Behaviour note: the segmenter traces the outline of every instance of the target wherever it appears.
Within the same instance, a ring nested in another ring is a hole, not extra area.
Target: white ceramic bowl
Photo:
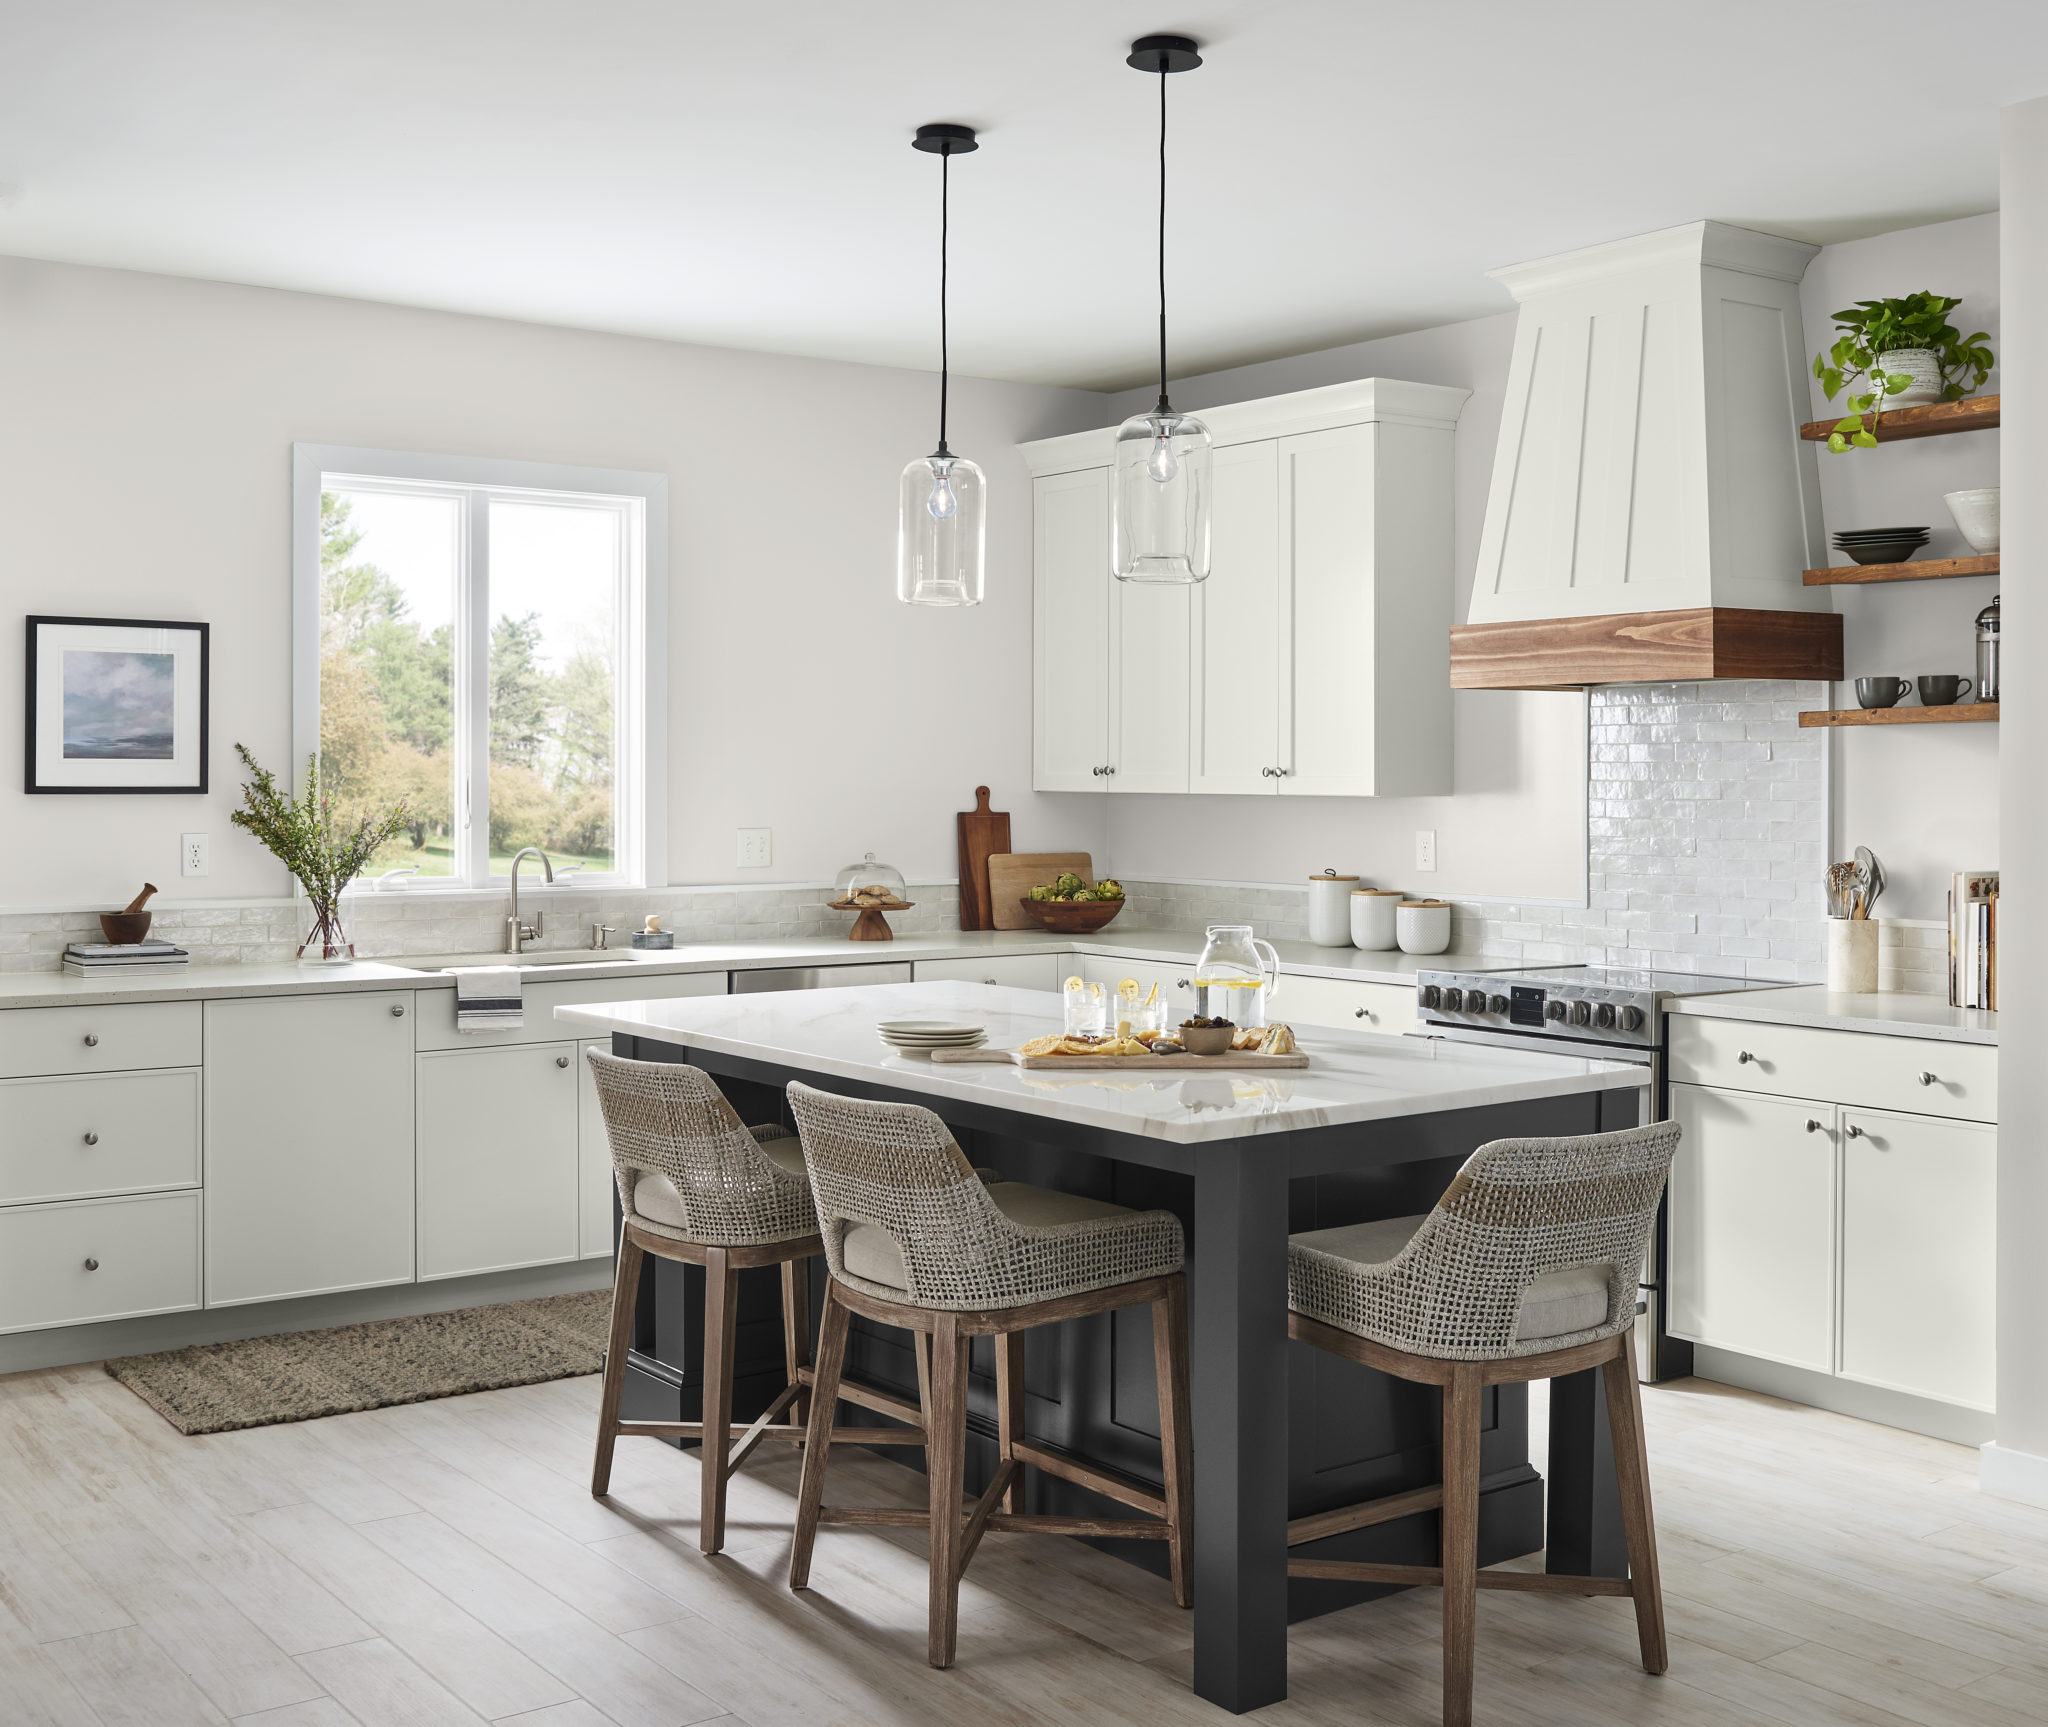
[[[1967,543],[1980,554],[1998,552],[2000,545],[2000,488],[1993,487],[1959,491],[1944,495],[1944,501]]]

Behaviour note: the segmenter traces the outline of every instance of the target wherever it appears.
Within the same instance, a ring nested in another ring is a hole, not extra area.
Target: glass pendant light
[[[938,444],[932,455],[912,461],[903,472],[900,486],[897,597],[906,604],[943,607],[973,606],[983,600],[985,549],[983,472],[971,461],[951,454],[946,438],[949,374],[947,307],[947,248],[949,236],[949,167],[951,155],[972,152],[978,147],[973,130],[959,125],[929,124],[918,128],[912,144],[919,151],[939,154],[942,166],[941,266],[940,275],[941,379]]]
[[[1212,439],[1201,419],[1173,411],[1167,393],[1165,234],[1166,161],[1166,77],[1202,65],[1195,41],[1181,36],[1154,35],[1133,42],[1127,65],[1159,76],[1160,114],[1158,227],[1160,390],[1155,409],[1127,420],[1119,429],[1114,451],[1112,477],[1112,571],[1119,581],[1189,585],[1206,579],[1210,569]]]

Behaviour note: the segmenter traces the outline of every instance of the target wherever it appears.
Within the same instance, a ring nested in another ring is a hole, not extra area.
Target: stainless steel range
[[[1651,1068],[1655,1119],[1667,1117],[1665,1005],[1676,997],[1786,987],[1773,982],[1597,965],[1565,965],[1498,971],[1419,970],[1417,974],[1418,1035],[1527,1048],[1543,1046],[1564,1054],[1643,1063]],[[1636,1344],[1639,1373],[1646,1382],[1683,1376],[1691,1371],[1691,1344],[1669,1337],[1664,1330],[1663,1289],[1669,1228],[1662,1206],[1645,1270]]]

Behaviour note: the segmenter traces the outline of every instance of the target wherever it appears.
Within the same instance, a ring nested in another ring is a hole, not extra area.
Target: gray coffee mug
[[[1929,706],[1944,706],[1954,704],[1974,687],[1971,679],[1955,675],[1931,675],[1919,677],[1917,683],[1921,704]]]
[[[1860,706],[1865,709],[1889,708],[1899,702],[1911,686],[1905,678],[1880,676],[1856,679],[1855,687]]]

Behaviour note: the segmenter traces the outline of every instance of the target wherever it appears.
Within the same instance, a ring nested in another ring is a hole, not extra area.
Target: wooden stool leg
[[[851,1311],[836,1300],[834,1285],[828,1280],[826,1286],[807,1435],[804,1443],[797,1510],[794,1525],[789,1584],[794,1591],[806,1587],[823,1498],[824,1479],[831,1448],[830,1438],[850,1326]]]
[[[800,1370],[810,1364],[808,1259],[800,1257],[784,1261],[781,1267],[783,1322],[787,1383],[797,1384]],[[807,1394],[800,1391],[792,1403],[788,1419],[792,1425],[806,1425],[809,1407]]]
[[[1151,1304],[1162,1452],[1163,1490],[1169,1527],[1170,1570],[1175,1604],[1184,1608],[1192,1605],[1190,1548],[1192,1487],[1187,1288],[1185,1274],[1173,1279],[1168,1296]]]
[[[705,1265],[706,1318],[704,1330],[700,1510],[700,1549],[707,1554],[719,1553],[723,1546],[733,1392],[737,1274],[723,1249],[709,1249]]]
[[[1638,1628],[1642,1664],[1646,1672],[1659,1675],[1667,1670],[1668,1658],[1639,1384],[1626,1336],[1620,1349],[1604,1366],[1603,1375]]]
[[[1443,1721],[1446,1727],[1469,1727],[1472,1721],[1476,1616],[1482,1382],[1480,1366],[1460,1363],[1443,1391],[1442,1436],[1443,1494],[1440,1559],[1443,1583]]]
[[[994,1337],[999,1435],[999,1461],[1012,1459],[1014,1443],[1022,1436],[1024,1411],[1024,1365],[1023,1334],[1019,1332],[1000,1333]],[[1023,1511],[1021,1469],[1015,1473],[999,1507],[1006,1513],[1016,1514]]]
[[[938,1314],[931,1344],[931,1397],[927,1415],[927,1464],[929,1479],[930,1575],[928,1660],[934,1668],[948,1668],[954,1659],[957,1637],[957,1610],[963,1537],[962,1497],[963,1493],[968,1342],[953,1313]]]
[[[592,1496],[604,1497],[609,1487],[627,1360],[644,1252],[629,1236],[621,1240],[618,1252],[611,1320],[603,1377],[598,1432],[591,1487]]]

